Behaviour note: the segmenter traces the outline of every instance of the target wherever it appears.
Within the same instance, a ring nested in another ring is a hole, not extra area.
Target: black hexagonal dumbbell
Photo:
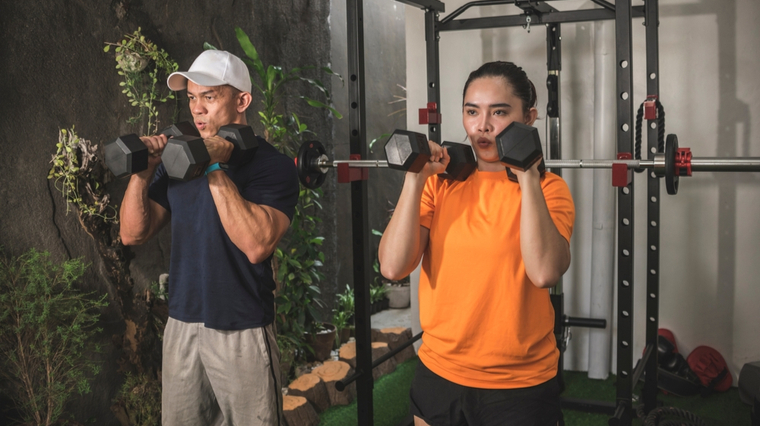
[[[431,154],[427,137],[421,133],[396,129],[385,144],[385,150],[388,167],[394,169],[418,173],[428,161]]]
[[[418,173],[429,160],[431,154],[427,137],[421,133],[396,129],[385,145],[386,159],[390,168]],[[469,145],[451,142],[445,142],[441,145],[447,149],[451,159],[445,173],[438,175],[444,178],[463,181],[470,175],[477,165],[473,152]]]
[[[517,122],[513,122],[496,137],[496,144],[501,163],[507,167],[507,173],[510,180],[517,182],[517,177],[511,172],[510,167],[522,171],[529,169],[537,162],[541,162],[538,168],[542,176],[545,172],[545,166],[540,138],[537,129],[529,125]]]
[[[170,139],[167,144],[162,155],[162,161],[170,178],[178,180],[187,181],[202,176],[210,162],[210,157],[206,148],[203,138],[197,137],[178,136]],[[258,146],[257,138],[249,125],[232,124],[221,127],[217,134],[236,145],[230,159],[238,157],[240,152],[249,152]]]
[[[477,168],[477,161],[470,145],[459,143],[444,141],[442,145],[447,150],[450,157],[450,161],[445,173],[438,175],[441,177],[458,181],[465,181],[470,174]]]
[[[147,148],[136,134],[129,134],[120,137],[113,141],[105,145],[105,161],[108,168],[117,178],[119,178],[143,171],[147,168],[149,154]],[[169,137],[179,137],[185,135],[199,137],[199,133],[192,123],[186,121],[171,125],[160,132]]]

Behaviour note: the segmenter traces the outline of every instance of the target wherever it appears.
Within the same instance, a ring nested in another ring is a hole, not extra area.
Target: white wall
[[[662,184],[661,223],[660,326],[674,331],[680,352],[686,355],[699,344],[717,348],[726,359],[735,381],[743,363],[760,360],[760,230],[760,173],[701,173],[682,179],[678,196],[668,196]],[[690,147],[695,157],[760,156],[760,26],[760,2],[753,0],[660,0],[660,71],[661,99],[666,111],[666,132],[677,133],[681,147]],[[534,25],[530,34],[521,28],[451,32],[441,34],[440,63],[444,140],[463,141],[465,134],[461,126],[461,91],[468,74],[484,62],[497,59],[513,61],[524,68],[539,91],[539,118],[546,117],[546,75],[545,28]],[[594,101],[594,27],[593,23],[562,24],[562,150],[564,158],[593,158]],[[564,175],[573,193],[577,214],[572,244],[573,262],[564,279],[565,311],[570,316],[589,317],[589,301],[592,186],[593,171],[565,171]],[[426,127],[418,125],[415,111],[427,102],[423,12],[406,5],[408,128],[426,133]],[[644,346],[646,267],[646,176],[636,175],[635,327],[634,358]],[[645,37],[641,19],[634,20],[634,99],[636,106],[645,99]],[[565,369],[588,370],[588,332],[576,327],[566,356]],[[471,17],[520,13],[514,6],[495,6],[470,10],[460,17]],[[570,0],[550,3],[558,9],[567,10],[595,7],[590,1]],[[441,20],[467,0],[448,0]],[[544,119],[535,123],[544,141],[546,136]]]

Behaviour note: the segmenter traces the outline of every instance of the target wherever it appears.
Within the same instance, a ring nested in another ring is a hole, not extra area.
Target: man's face
[[[241,115],[239,111],[239,92],[229,86],[216,86],[212,87],[202,86],[188,80],[187,85],[187,93],[189,100],[189,107],[193,116],[194,122],[200,134],[203,138],[207,138],[216,135],[220,127],[230,124],[239,122]]]

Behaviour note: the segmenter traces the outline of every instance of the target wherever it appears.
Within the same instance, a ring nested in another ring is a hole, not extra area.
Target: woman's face
[[[478,160],[478,168],[482,171],[495,171],[506,169],[499,161],[498,151],[495,142],[496,136],[515,120],[532,125],[538,112],[532,107],[527,115],[523,113],[523,103],[521,99],[514,95],[512,88],[505,78],[499,77],[482,77],[471,82],[465,94],[463,109],[463,124]]]

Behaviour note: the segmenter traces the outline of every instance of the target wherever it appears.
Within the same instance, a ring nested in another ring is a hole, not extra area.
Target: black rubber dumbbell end
[[[194,124],[188,121],[178,122],[167,127],[159,133],[165,135],[168,137],[176,137],[186,135],[200,137],[200,135],[197,129]]]
[[[136,134],[130,134],[122,136],[111,142],[105,145],[105,162],[109,170],[118,178],[122,177],[145,170],[148,166],[148,149]]]
[[[531,126],[517,122],[513,122],[496,137],[496,143],[499,156],[501,162],[504,166],[522,171],[529,169],[534,164],[542,159],[543,155],[540,138],[537,129]]]
[[[198,177],[204,173],[210,161],[210,157],[204,143],[203,138],[189,135],[183,135],[181,136],[173,137],[164,149],[162,156],[162,161],[170,178],[183,181],[188,181]]]
[[[238,148],[243,151],[254,149],[258,147],[258,141],[251,126],[240,124],[229,124],[220,128],[218,132],[219,136],[228,140],[234,144]]]
[[[447,149],[450,159],[446,172],[438,175],[443,178],[459,181],[465,181],[477,167],[477,161],[470,145],[459,143],[445,141],[442,146]]]
[[[384,147],[387,161],[390,168],[418,173],[430,159],[430,149],[427,138],[424,134],[415,132],[396,129],[389,138]]]

